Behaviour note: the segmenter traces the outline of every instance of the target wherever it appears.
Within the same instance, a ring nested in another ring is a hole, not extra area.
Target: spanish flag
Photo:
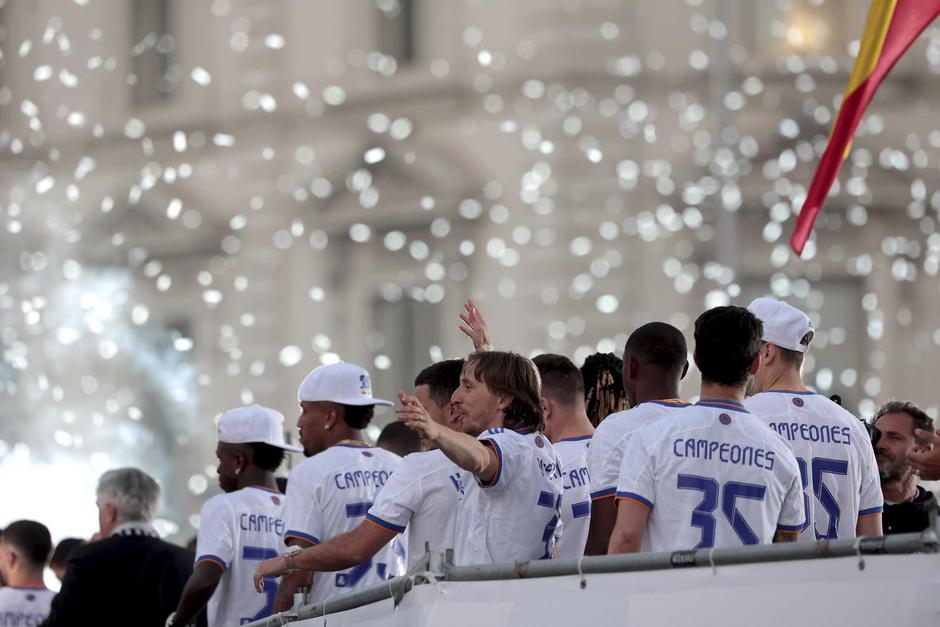
[[[792,249],[800,256],[803,250],[817,216],[844,159],[848,156],[852,138],[865,110],[882,81],[898,60],[926,27],[940,12],[940,0],[872,0],[855,65],[844,94],[840,109],[830,134],[829,140],[816,171],[797,220],[795,231],[790,241]]]

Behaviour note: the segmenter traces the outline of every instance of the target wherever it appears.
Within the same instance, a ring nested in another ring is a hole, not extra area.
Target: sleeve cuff
[[[365,516],[366,521],[388,532],[395,534],[399,534],[404,532],[407,527],[396,525],[370,513]]]
[[[590,496],[592,501],[608,498],[616,497],[616,488],[612,487],[608,487],[597,491],[591,492]]]
[[[320,544],[320,540],[315,536],[298,531],[293,530],[289,530],[284,534],[284,538],[285,544],[288,539],[296,539],[301,540],[308,543],[314,544]]]
[[[883,513],[883,506],[874,507],[865,509],[859,511],[858,518],[880,515]]]
[[[202,563],[210,563],[214,564],[218,566],[224,571],[226,568],[226,564],[224,560],[217,556],[209,554],[204,555],[200,556],[195,560],[195,565]]]
[[[497,456],[497,470],[493,478],[490,482],[486,483],[478,479],[480,486],[484,488],[493,487],[499,483],[501,476],[503,464],[502,452],[501,449],[494,439],[485,439],[480,441],[492,447]]]
[[[649,510],[652,510],[654,506],[653,502],[652,502],[640,495],[635,493],[622,491],[616,491],[616,500],[625,500],[633,502]]]
[[[786,525],[778,524],[776,528],[778,531],[790,533],[800,533],[808,526],[804,523],[796,525]]]

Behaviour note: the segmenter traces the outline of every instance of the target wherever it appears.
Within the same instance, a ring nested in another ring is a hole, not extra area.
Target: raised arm
[[[500,468],[500,460],[494,447],[469,435],[457,432],[435,423],[416,398],[400,392],[398,397],[403,405],[395,410],[399,418],[410,428],[418,432],[421,437],[430,441],[459,467],[476,475],[484,485],[492,484]]]
[[[488,327],[479,309],[470,298],[464,303],[465,313],[457,314],[462,323],[458,328],[463,333],[471,340],[475,351],[484,351],[495,350]]]

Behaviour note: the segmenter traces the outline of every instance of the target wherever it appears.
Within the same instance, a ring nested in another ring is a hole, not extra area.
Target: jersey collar
[[[736,401],[725,399],[703,398],[695,405],[701,406],[734,411],[744,413],[749,413],[742,403]]]

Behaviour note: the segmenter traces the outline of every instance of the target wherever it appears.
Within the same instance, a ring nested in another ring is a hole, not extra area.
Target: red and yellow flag
[[[852,138],[864,112],[881,82],[899,59],[925,28],[940,12],[940,0],[872,0],[855,65],[844,94],[840,109],[830,134],[829,140],[818,166],[797,220],[795,231],[790,241],[792,249],[799,255],[803,250],[817,216],[843,161],[848,155]]]

